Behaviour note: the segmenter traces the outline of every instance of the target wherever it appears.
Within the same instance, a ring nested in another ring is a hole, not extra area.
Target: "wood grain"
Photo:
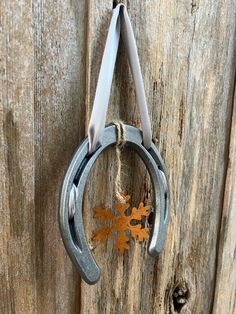
[[[0,252],[1,256],[0,271],[0,313],[34,313],[36,308],[35,255],[35,246],[34,235],[35,221],[34,192],[34,173],[35,169],[34,160],[34,106],[33,83],[34,71],[33,67],[34,59],[32,20],[31,7],[30,3],[14,1],[5,1],[0,4],[1,19],[0,42],[0,69],[1,81],[0,90],[1,108],[0,112],[1,118],[1,161],[0,165],[1,189],[1,195]]]
[[[236,0],[209,0],[195,1],[180,0],[126,1],[136,36],[153,130],[153,137],[161,151],[168,168],[172,199],[171,216],[165,250],[157,260],[147,256],[147,243],[132,242],[129,252],[119,256],[115,251],[111,240],[102,246],[92,242],[92,234],[99,224],[93,217],[92,207],[103,204],[111,206],[114,200],[114,178],[116,171],[116,156],[113,148],[101,155],[90,174],[84,200],[84,219],[86,234],[98,262],[102,269],[102,278],[96,286],[89,286],[81,281],[64,249],[58,228],[57,218],[59,191],[65,170],[74,151],[86,134],[111,12],[113,1],[69,0],[52,1],[34,0],[11,1],[3,0],[0,4],[0,44],[1,154],[0,173],[1,177],[0,272],[0,313],[7,313],[166,313],[235,313],[234,251],[235,247],[234,231],[235,211],[235,112],[231,123],[232,104],[235,68],[236,16]],[[117,62],[107,122],[120,118],[125,122],[140,127],[140,118],[136,103],[134,86],[122,43]],[[122,184],[124,191],[132,195],[132,204],[136,205],[139,201],[151,202],[152,190],[149,177],[143,164],[132,150],[125,148],[122,153]]]
[[[128,1],[127,5],[135,31],[153,127],[153,133],[168,167],[172,198],[171,217],[168,237],[165,250],[158,259],[149,258],[146,252],[146,244],[133,243],[130,251],[122,256],[116,254],[111,241],[102,247],[92,243],[94,254],[103,271],[101,279],[98,284],[92,287],[82,283],[81,294],[81,313],[211,313],[213,300],[217,253],[217,235],[220,225],[226,166],[232,102],[233,79],[235,67],[234,59],[235,31],[235,7],[233,1],[223,2],[154,1],[150,2]],[[89,1],[89,8],[87,58],[87,107],[90,114],[107,29],[111,15],[111,1],[95,2]],[[97,222],[93,220],[92,207],[102,204],[111,206],[114,194],[115,154],[109,151],[100,158],[90,175],[85,200],[85,222],[88,240],[92,238],[93,230],[97,229]],[[119,117],[126,122],[139,126],[140,121],[135,99],[135,93],[123,46],[121,46],[114,82],[107,122]],[[133,204],[150,198],[151,187],[148,175],[137,157],[126,149],[123,154],[123,186],[125,191],[133,195]]]
[[[83,1],[36,1],[1,1],[1,105],[1,162],[1,205],[1,264],[0,313],[77,313],[79,308],[80,281],[63,246],[58,227],[58,200],[62,177],[73,152],[85,134],[84,121],[85,66],[83,62],[85,55],[84,45],[85,5]]]
[[[236,246],[236,227],[235,229],[236,221],[236,168],[236,99],[235,97],[232,119],[232,123],[230,141],[230,146],[228,164],[227,174],[224,197],[224,202],[220,238],[220,242],[218,256],[215,296],[214,302],[213,313],[223,313],[234,314],[236,311],[236,262],[235,258]]]
[[[40,313],[69,313],[78,312],[79,304],[79,276],[75,271],[63,246],[58,227],[58,203],[61,184],[64,173],[73,152],[84,136],[84,121],[85,110],[84,106],[85,74],[83,61],[85,57],[84,21],[85,17],[84,2],[70,1],[46,1],[35,1],[33,9],[34,19],[35,72],[34,109],[35,136],[35,213],[36,217],[35,238],[37,249],[35,254],[37,270],[36,274],[37,290],[37,308]]]

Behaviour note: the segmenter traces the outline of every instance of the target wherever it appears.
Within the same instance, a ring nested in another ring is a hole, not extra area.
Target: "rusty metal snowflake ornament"
[[[130,237],[139,241],[143,241],[149,238],[149,228],[143,224],[142,220],[148,217],[150,213],[152,206],[147,204],[145,207],[142,201],[137,208],[135,207],[131,208],[130,214],[126,212],[130,208],[130,204],[128,201],[131,199],[130,195],[124,195],[124,203],[116,203],[114,207],[118,215],[114,214],[112,208],[94,207],[94,217],[98,218],[104,223],[111,223],[111,225],[106,224],[101,228],[96,231],[93,238],[96,241],[104,241],[111,237],[113,233],[117,232],[116,237],[116,249],[121,252],[128,250]]]
[[[105,127],[106,116],[118,47],[121,32],[133,76],[141,119],[142,131],[135,127],[122,123],[123,133],[125,137],[124,147],[128,146],[136,152],[143,161],[147,169],[151,179],[153,189],[153,206],[151,226],[149,233],[148,253],[152,256],[157,256],[163,248],[166,236],[169,213],[170,196],[165,166],[158,149],[152,140],[152,134],[141,71],[136,44],[130,20],[125,5],[120,3],[116,7],[113,12],[103,56],[88,130],[88,135],[74,154],[65,175],[61,190],[60,201],[59,220],[61,235],[66,249],[70,257],[83,279],[90,284],[96,283],[99,279],[101,271],[94,258],[87,241],[84,230],[83,221],[83,198],[86,182],[90,171],[94,163],[103,151],[112,146],[116,146],[119,142],[118,129],[116,125],[109,125]],[[133,237],[139,240],[148,237],[148,230],[139,222],[148,215],[150,208],[141,204],[136,208],[132,208],[129,216],[126,212],[129,206],[127,197],[125,204],[116,204],[117,217],[113,215],[110,209],[103,211],[97,208],[94,214],[101,219],[109,221],[113,224],[95,235],[95,239],[110,237],[114,230],[118,230],[117,239],[117,249],[126,251],[128,243],[127,231]],[[132,223],[132,219],[137,221],[136,225]]]

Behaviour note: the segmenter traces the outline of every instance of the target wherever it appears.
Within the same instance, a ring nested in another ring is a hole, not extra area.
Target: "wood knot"
[[[174,309],[176,312],[180,313],[180,312],[183,307],[187,302],[189,298],[189,290],[186,282],[181,282],[176,285],[173,291],[172,297]]]

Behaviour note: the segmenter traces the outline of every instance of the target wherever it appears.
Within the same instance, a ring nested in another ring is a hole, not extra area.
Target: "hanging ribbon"
[[[88,129],[89,150],[89,154],[91,154],[95,151],[102,141],[103,133],[105,126],[107,112],[111,89],[112,81],[120,38],[121,36],[126,50],[135,86],[137,101],[139,108],[141,118],[141,122],[143,134],[143,143],[146,148],[149,149],[152,143],[152,134],[146,99],[145,95],[144,86],[135,39],[129,16],[125,5],[121,3],[117,5],[113,12],[109,28],[106,42],[101,65],[95,95],[91,116]],[[76,187],[73,183],[73,187],[70,194],[69,217],[73,217],[75,209],[75,203],[77,196],[76,192]]]
[[[102,138],[105,125],[107,112],[111,89],[113,75],[120,37],[121,35],[125,46],[135,86],[138,106],[140,111],[142,129],[143,131],[143,143],[146,148],[150,148],[152,141],[152,136],[151,127],[146,100],[142,75],[139,60],[135,38],[129,16],[126,8],[124,4],[118,4],[114,10],[109,28],[102,61],[98,79],[96,91],[90,120],[88,129],[89,147],[89,152],[90,154],[94,152],[102,141]]]

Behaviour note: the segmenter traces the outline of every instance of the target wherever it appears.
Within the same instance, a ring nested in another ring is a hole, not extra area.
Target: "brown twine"
[[[116,120],[118,121],[113,121],[113,123],[116,127],[117,133],[116,154],[117,162],[116,176],[115,181],[115,196],[117,201],[121,203],[125,203],[125,199],[121,192],[121,168],[122,164],[121,159],[121,148],[123,148],[126,142],[126,133],[124,123],[120,120]]]

